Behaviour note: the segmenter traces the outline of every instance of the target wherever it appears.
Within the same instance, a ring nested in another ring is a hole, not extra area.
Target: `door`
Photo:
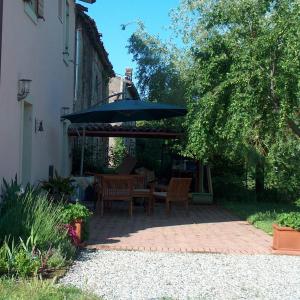
[[[24,102],[23,123],[23,131],[22,162],[22,184],[25,185],[31,182],[31,172],[32,152],[32,132],[33,128],[32,111],[32,105],[28,103]]]

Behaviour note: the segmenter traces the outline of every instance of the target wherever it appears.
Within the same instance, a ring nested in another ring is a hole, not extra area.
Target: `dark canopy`
[[[123,122],[143,120],[158,120],[162,119],[175,117],[182,116],[186,115],[187,111],[185,108],[174,105],[162,103],[157,103],[149,102],[138,100],[129,100],[119,100],[112,103],[102,105],[91,108],[84,111],[63,116],[62,118],[69,120],[73,123],[110,123]]]

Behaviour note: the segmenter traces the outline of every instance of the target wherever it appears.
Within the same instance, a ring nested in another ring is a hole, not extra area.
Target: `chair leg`
[[[148,211],[147,210],[147,215],[150,216],[151,215],[152,205],[152,197],[148,197],[147,200],[147,205],[148,203],[147,207]]]
[[[189,202],[188,198],[185,202],[186,215],[190,214],[189,213]]]
[[[101,203],[101,217],[103,217],[104,213],[104,201],[102,198]]]
[[[129,202],[129,216],[132,217],[133,213],[133,202],[131,199]]]
[[[166,215],[168,215],[169,217],[170,213],[170,203],[167,199],[166,202]]]
[[[155,197],[151,197],[151,214],[154,214],[155,201]]]

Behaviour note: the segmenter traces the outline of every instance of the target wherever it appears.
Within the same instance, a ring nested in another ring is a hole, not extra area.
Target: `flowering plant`
[[[64,226],[67,230],[68,235],[71,239],[72,243],[76,246],[78,246],[80,243],[80,241],[76,233],[76,229],[74,225],[70,224],[65,224]]]

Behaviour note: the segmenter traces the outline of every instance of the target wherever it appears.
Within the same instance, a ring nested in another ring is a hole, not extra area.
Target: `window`
[[[58,17],[61,22],[63,22],[63,0],[58,0]]]
[[[35,24],[37,21],[39,19],[44,19],[44,0],[24,0],[25,4],[25,11]]]
[[[28,3],[28,5],[37,16],[38,14],[38,0],[31,0],[27,1]]]
[[[68,0],[65,0],[65,12],[64,29],[64,50],[63,55],[64,53],[64,59],[66,63],[69,55],[69,35],[70,27],[69,29],[70,23],[70,8]]]

